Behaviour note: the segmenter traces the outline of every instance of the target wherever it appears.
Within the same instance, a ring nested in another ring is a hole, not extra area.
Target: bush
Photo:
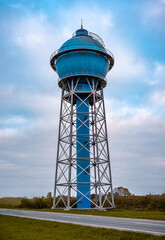
[[[115,204],[116,208],[128,209],[135,210],[158,210],[165,211],[165,194],[159,195],[154,195],[148,194],[150,195],[142,196],[138,196],[120,197],[115,197]]]
[[[24,197],[21,201],[21,204],[18,206],[21,208],[40,209],[45,208],[51,208],[53,205],[53,198],[51,197],[35,197],[31,199],[25,198]],[[65,206],[61,198],[58,203],[58,208],[64,208]],[[72,205],[76,202],[76,198],[71,198],[71,205]],[[63,196],[64,200],[66,201],[67,196]],[[58,201],[59,197],[57,197],[56,201]],[[76,208],[76,204],[75,203],[74,208]]]
[[[51,197],[47,198],[41,197],[35,197],[31,199],[25,198],[24,197],[21,201],[21,204],[18,206],[21,208],[39,209],[46,208],[51,208],[53,204],[53,198]]]

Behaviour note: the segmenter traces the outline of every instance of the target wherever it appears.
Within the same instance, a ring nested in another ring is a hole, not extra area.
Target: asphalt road
[[[28,218],[32,218],[36,219],[53,221],[69,223],[88,226],[97,227],[101,227],[103,228],[114,229],[131,231],[149,233],[157,235],[165,235],[165,221],[147,220],[138,219],[124,218],[111,217],[97,216],[88,215],[70,214],[66,213],[48,212],[32,211],[26,210],[4,209],[0,209],[0,214],[7,215],[22,217]]]

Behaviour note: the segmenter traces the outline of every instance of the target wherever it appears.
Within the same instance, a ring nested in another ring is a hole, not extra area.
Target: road
[[[95,227],[99,227],[111,229],[123,230],[139,232],[149,233],[157,235],[165,235],[165,221],[147,220],[138,219],[124,218],[112,217],[96,216],[88,215],[70,214],[66,213],[48,212],[35,211],[23,210],[8,209],[4,209],[0,208],[0,214],[14,216],[29,218],[44,220],[54,221],[82,225]]]

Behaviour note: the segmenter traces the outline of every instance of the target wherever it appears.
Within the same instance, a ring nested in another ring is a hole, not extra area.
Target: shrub
[[[116,208],[128,209],[137,210],[158,210],[165,211],[165,194],[159,195],[154,195],[148,194],[150,195],[142,196],[137,196],[119,197],[115,197],[115,204]]]
[[[20,203],[19,207],[22,208],[40,209],[45,208],[51,208],[53,204],[53,200],[52,196],[51,198],[37,197],[35,197],[31,199],[25,198],[24,197],[21,201],[21,205]]]

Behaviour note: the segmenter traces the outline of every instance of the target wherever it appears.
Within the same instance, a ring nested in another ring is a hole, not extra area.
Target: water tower
[[[114,207],[114,203],[111,172],[109,149],[105,111],[103,89],[107,83],[105,78],[108,72],[114,65],[114,59],[112,53],[105,48],[104,43],[99,36],[86,30],[82,27],[73,34],[72,38],[67,41],[56,51],[52,54],[50,62],[52,67],[57,73],[59,77],[58,86],[62,89],[61,98],[60,114],[58,140],[54,192],[53,208],[62,208],[68,210],[73,208],[82,209],[96,209],[100,210]]]

